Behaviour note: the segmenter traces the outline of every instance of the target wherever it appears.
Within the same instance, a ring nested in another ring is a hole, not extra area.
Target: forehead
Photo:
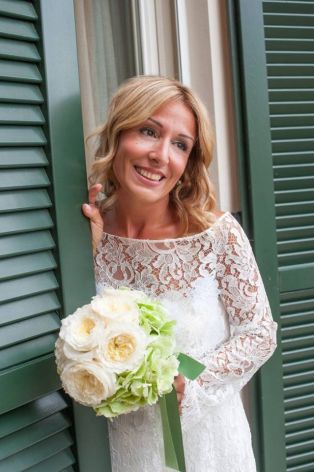
[[[196,120],[195,115],[191,108],[182,101],[171,101],[167,102],[156,109],[156,110],[148,117],[158,121],[162,126],[168,125],[178,129],[178,132],[180,132],[184,129],[194,136],[196,135]]]

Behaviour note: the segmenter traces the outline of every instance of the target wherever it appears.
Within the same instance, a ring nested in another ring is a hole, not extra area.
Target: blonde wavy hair
[[[158,76],[138,76],[129,79],[121,85],[113,97],[108,110],[107,121],[97,129],[88,139],[92,137],[97,137],[97,149],[91,175],[89,179],[91,184],[102,183],[106,198],[98,202],[100,211],[104,214],[113,206],[117,198],[116,194],[119,184],[113,172],[113,162],[119,146],[119,137],[121,132],[139,125],[153,115],[156,110],[166,103],[173,101],[179,101],[185,104],[193,113],[196,121],[196,140],[191,152],[184,172],[176,186],[172,189],[169,196],[171,205],[177,217],[181,223],[182,235],[187,235],[192,230],[203,231],[216,221],[217,217],[213,212],[216,207],[216,201],[214,188],[209,178],[208,169],[213,157],[213,146],[214,142],[213,133],[205,107],[193,91],[176,80]]]

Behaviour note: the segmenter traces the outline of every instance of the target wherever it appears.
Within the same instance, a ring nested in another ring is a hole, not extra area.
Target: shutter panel
[[[254,248],[276,320],[279,324],[278,337],[279,344],[275,355],[260,373],[254,385],[255,429],[255,443],[260,470],[264,472],[309,472],[314,470],[314,289],[314,99],[314,1],[255,1],[238,0],[235,5],[228,4],[232,47],[238,56],[233,63],[238,130],[238,140],[245,227],[254,240]],[[241,86],[243,96],[238,92]],[[241,60],[241,68],[236,62]]]
[[[43,128],[45,121],[40,105],[44,102],[41,90],[42,80],[38,66],[41,59],[38,50],[38,37],[34,24],[37,20],[37,14],[31,2],[0,2],[0,9],[7,14],[0,19],[0,64],[1,75],[0,98],[0,206],[1,210],[0,242],[1,252],[0,267],[1,293],[0,318],[0,429],[0,471],[45,470],[60,470],[76,463],[71,448],[74,441],[68,408],[60,393],[48,393],[59,388],[59,381],[55,371],[53,352],[57,332],[60,324],[57,311],[61,307],[56,292],[58,285],[52,270],[56,268],[56,261],[51,250],[56,246],[51,231],[53,223],[47,209],[53,205],[47,191],[50,185],[46,170],[48,162],[43,145],[47,142]]]
[[[288,2],[264,1],[263,5],[271,133],[274,180],[280,300],[280,309],[282,348],[284,416],[286,450],[287,472],[314,470],[314,324],[314,99],[314,47],[314,1],[304,2]]]
[[[0,472],[37,471],[61,471],[104,472],[110,470],[106,423],[81,406],[72,407],[71,403],[61,390],[53,353],[61,316],[70,313],[95,293],[88,225],[78,209],[85,198],[86,179],[80,114],[73,14],[72,2],[0,0]],[[56,49],[55,32],[58,27],[58,36],[66,43],[62,66],[62,53]],[[74,92],[78,107],[73,107]],[[72,124],[64,123],[65,115]],[[74,238],[74,231],[80,235]],[[87,439],[93,442],[92,448]]]

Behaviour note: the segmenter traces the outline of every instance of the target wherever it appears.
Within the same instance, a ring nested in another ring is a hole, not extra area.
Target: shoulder
[[[248,237],[241,224],[229,211],[223,212],[218,211],[214,214],[218,217],[216,223],[213,224],[212,229],[212,235],[219,251],[220,252],[232,253],[237,252],[240,250],[247,251],[251,252],[251,244]]]

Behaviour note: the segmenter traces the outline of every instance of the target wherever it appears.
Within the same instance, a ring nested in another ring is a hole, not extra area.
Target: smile
[[[138,174],[152,181],[159,181],[163,179],[164,177],[163,175],[157,174],[152,173],[143,169],[139,167],[134,166],[135,169]]]

